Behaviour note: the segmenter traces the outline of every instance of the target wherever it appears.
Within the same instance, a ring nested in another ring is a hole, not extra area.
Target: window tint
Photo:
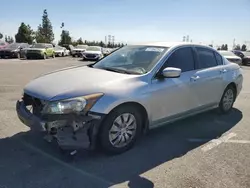
[[[182,48],[177,50],[171,55],[167,61],[165,67],[163,68],[170,67],[179,68],[183,71],[182,72],[190,71],[195,69],[195,65],[193,55],[192,48],[188,47],[184,48]]]
[[[197,50],[198,55],[199,59],[199,68],[207,68],[217,66],[217,62],[215,57],[213,51],[208,49],[202,48],[196,48]]]
[[[215,53],[215,55],[217,62],[218,65],[222,65],[223,63],[222,57],[217,53]]]

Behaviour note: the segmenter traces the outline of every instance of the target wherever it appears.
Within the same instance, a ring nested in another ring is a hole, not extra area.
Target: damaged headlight
[[[104,96],[103,95],[102,93],[96,93],[98,94],[93,94],[81,97],[74,98],[65,100],[51,102],[44,106],[43,113],[46,114],[62,114],[79,113],[83,112],[84,113],[88,112],[100,97]]]

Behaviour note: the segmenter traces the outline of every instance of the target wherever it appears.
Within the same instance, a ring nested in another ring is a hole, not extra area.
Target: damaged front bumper
[[[96,145],[96,139],[100,124],[105,116],[104,114],[94,113],[95,112],[90,112],[86,115],[69,114],[51,115],[44,115],[40,117],[36,116],[30,111],[22,100],[16,102],[16,108],[17,114],[22,123],[28,126],[32,130],[45,132],[49,136],[55,140],[56,140],[58,144],[61,149],[67,149],[71,150],[82,149],[89,149],[93,150]]]

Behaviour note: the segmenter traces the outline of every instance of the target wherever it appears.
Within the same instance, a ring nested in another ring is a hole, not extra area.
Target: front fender
[[[134,102],[139,104],[143,106],[149,115],[150,112],[150,109],[148,104],[145,102],[147,101],[146,96],[140,95],[140,99],[136,98],[137,97],[132,97],[120,98],[116,96],[106,95],[103,96],[103,97],[99,99],[93,107],[92,107],[90,111],[93,112],[105,114],[110,114],[108,113],[116,107],[124,103]]]

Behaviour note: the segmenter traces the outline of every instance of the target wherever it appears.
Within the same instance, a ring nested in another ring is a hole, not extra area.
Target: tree
[[[224,50],[228,50],[228,45],[226,43],[224,46]]]
[[[221,49],[222,50],[224,50],[225,47],[224,44],[222,44]]]
[[[246,51],[247,49],[246,50],[246,45],[244,43],[241,48],[241,51]]]
[[[77,44],[84,44],[81,37],[77,40]]]
[[[34,38],[34,32],[29,25],[26,25],[26,24],[22,22],[19,28],[18,27],[18,31],[16,35],[15,34],[15,38],[16,42],[23,43],[27,43],[31,44],[33,42]]]
[[[39,43],[52,43],[54,39],[54,37],[53,28],[51,23],[48,17],[48,14],[46,8],[43,12],[42,20],[42,24],[39,25],[36,33],[36,41]]]
[[[234,50],[240,50],[241,48],[239,44],[235,46]]]
[[[219,48],[218,46],[217,50],[221,50],[220,46]]]
[[[5,42],[9,43],[13,43],[14,41],[13,37],[5,35]]]
[[[213,45],[211,44],[208,46],[213,47]]]
[[[103,41],[100,41],[99,46],[104,47],[105,45]]]
[[[0,39],[4,38],[3,37],[3,34],[1,32],[0,34]]]
[[[59,45],[68,44],[72,44],[72,40],[70,36],[69,31],[63,30],[62,29],[61,38],[59,42]]]

